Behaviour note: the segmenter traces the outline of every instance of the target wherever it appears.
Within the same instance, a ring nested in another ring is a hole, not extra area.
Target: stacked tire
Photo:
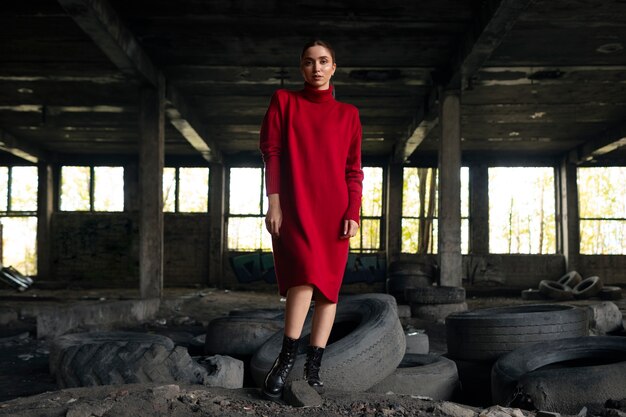
[[[406,303],[405,292],[408,289],[427,287],[431,285],[434,280],[435,268],[432,264],[425,262],[415,262],[398,261],[390,263],[387,272],[387,276],[386,287],[389,294],[396,298],[398,304],[402,304]]]
[[[467,305],[465,301],[466,296],[464,288],[460,287],[436,286],[429,286],[427,287],[413,288],[405,290],[405,297],[409,303],[411,308],[411,316],[425,320],[438,321],[442,321],[450,314],[467,310]]]
[[[516,349],[542,342],[588,335],[588,323],[587,310],[567,305],[553,304],[537,304],[508,307],[491,308],[452,314],[446,318],[446,330],[448,351],[446,356],[454,360],[457,366],[462,389],[462,399],[472,405],[484,406],[491,404],[491,367],[499,357]]]
[[[626,398],[626,338],[605,336],[598,337],[579,337],[545,342],[520,348],[498,359],[492,369],[492,382],[493,402],[508,407],[519,407],[523,404],[527,409],[535,409],[574,415],[585,407],[592,409],[601,409],[608,400]]]
[[[542,280],[539,284],[537,290],[531,289],[522,291],[522,299],[550,299],[558,301],[566,301],[574,299],[586,299],[594,297],[598,297],[604,300],[617,300],[622,298],[622,292],[620,287],[605,287],[600,277],[594,275],[584,279],[577,271],[571,271],[564,275],[558,281]]]
[[[415,395],[432,398],[434,400],[450,400],[457,389],[459,381],[457,368],[454,362],[444,357],[431,354],[406,354],[397,369],[389,376],[369,389],[368,392],[383,393],[392,392],[396,394]]]
[[[205,354],[211,355],[216,354],[226,355],[242,359],[248,359],[272,336],[283,328],[283,316],[281,310],[269,309],[239,310],[230,311],[229,316],[216,318],[209,323],[205,340]]]
[[[128,384],[128,383],[175,382],[201,384],[209,377],[209,372],[189,356],[186,348],[175,346],[172,340],[164,336],[129,332],[92,332],[63,335],[53,340],[49,358],[50,373],[55,377],[60,388],[88,386]]]
[[[244,361],[244,386],[250,386],[254,385],[250,368],[250,362],[252,357],[258,349],[274,335],[278,332],[282,333],[284,322],[284,309],[242,309],[230,311],[228,316],[216,318],[209,322],[205,338],[204,353],[208,355],[226,355]]]
[[[405,336],[397,314],[395,298],[385,294],[360,295],[342,299],[338,304],[336,316],[332,331],[324,353],[323,365],[320,371],[320,377],[328,388],[346,391],[365,391],[389,376],[395,371],[405,355]],[[261,386],[265,376],[271,367],[281,348],[283,334],[280,330],[258,349],[252,358],[250,365],[252,376],[257,386]],[[301,379],[305,358],[305,351],[311,331],[312,322],[309,317],[304,324],[293,373],[292,371],[288,380]]]

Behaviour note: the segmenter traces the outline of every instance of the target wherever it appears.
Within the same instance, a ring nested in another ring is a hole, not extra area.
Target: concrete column
[[[52,167],[43,161],[38,164],[38,184],[37,237],[37,278],[40,280],[51,280],[51,219],[54,208],[54,198],[55,192],[53,172]]]
[[[403,179],[403,165],[399,163],[389,163],[388,168],[388,174],[386,183],[387,191],[387,199],[385,213],[386,226],[385,243],[387,258],[387,266],[391,262],[398,260],[401,252],[401,238],[402,232],[401,228],[402,216],[402,201]]]
[[[469,175],[469,188],[470,198],[469,202],[470,218],[469,229],[470,227],[469,253],[472,254],[484,255],[489,253],[489,204],[488,181],[488,167],[484,165],[470,166]]]
[[[139,211],[139,168],[136,162],[126,163],[124,167],[124,212],[135,212]]]
[[[139,127],[140,132],[139,145],[139,190],[140,200],[139,231],[140,237],[139,256],[140,292],[142,298],[153,298],[161,296],[163,285],[163,236],[162,181],[164,158],[164,83],[160,82],[159,88],[143,87],[140,91],[140,104]]]
[[[566,270],[572,270],[577,268],[579,262],[580,244],[579,214],[578,207],[577,166],[569,162],[565,159],[561,163],[559,171],[557,176],[559,180],[559,205],[560,213],[558,224],[560,230],[561,244],[561,249],[565,258],[566,266]]]
[[[225,242],[224,213],[225,215],[225,194],[227,191],[225,185],[225,168],[223,164],[219,163],[211,163],[210,168],[209,203],[210,223],[209,269],[209,275],[208,280],[210,284],[218,287],[222,287],[223,267],[223,261]]]
[[[52,184],[53,184],[52,188],[53,192],[52,199],[53,212],[56,212],[60,210],[60,200],[61,178],[61,165],[54,164],[51,169],[52,169]]]
[[[445,286],[462,286],[461,227],[460,194],[461,144],[460,119],[460,91],[444,91],[442,95],[440,112],[441,134],[439,154],[439,200],[438,249],[440,269],[440,285]]]

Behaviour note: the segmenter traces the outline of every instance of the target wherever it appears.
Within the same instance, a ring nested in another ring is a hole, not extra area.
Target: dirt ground
[[[228,417],[251,416],[307,416],[311,417],[358,416],[449,416],[442,402],[422,400],[409,396],[351,393],[336,391],[329,391],[324,394],[324,403],[321,407],[297,408],[268,401],[261,398],[257,389],[249,388],[231,390],[227,389],[172,385],[126,385],[89,388],[79,388],[47,393],[27,398],[0,403],[0,416],[23,417],[45,416],[50,417],[130,416],[134,417],[151,416],[181,417],[186,416],[223,416]]]
[[[259,391],[246,381],[243,389],[231,390],[211,387],[175,385],[132,385],[59,390],[48,370],[48,341],[36,339],[36,321],[30,314],[40,307],[86,302],[137,298],[135,290],[53,291],[35,290],[22,294],[0,289],[0,298],[3,309],[14,309],[21,312],[22,318],[0,328],[0,416],[30,417],[41,416],[85,417],[140,416],[288,416],[450,416],[461,417],[477,415],[471,408],[458,406],[452,403],[432,401],[404,395],[388,395],[364,393],[349,393],[329,390],[323,395],[324,405],[314,408],[295,408],[266,401],[260,398]],[[214,318],[228,314],[230,310],[252,308],[283,308],[284,300],[276,293],[233,291],[206,288],[202,289],[166,289],[157,318],[141,325],[127,327],[123,329],[166,335],[182,346],[186,346],[192,356],[202,356],[202,347],[192,342],[194,337],[204,333],[207,325]],[[442,353],[446,352],[444,324],[406,318],[402,323],[425,329],[430,339],[431,353]],[[518,297],[498,297],[480,295],[468,297],[467,302],[470,309],[526,303]]]

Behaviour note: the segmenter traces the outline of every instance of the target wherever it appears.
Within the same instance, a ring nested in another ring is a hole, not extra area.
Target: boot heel
[[[319,393],[322,394],[324,391],[324,385],[319,376],[319,369],[320,371],[322,357],[325,349],[320,347],[313,346],[309,346],[307,350],[307,356],[304,369],[304,378],[308,383],[312,387]]]
[[[274,401],[280,401],[286,381],[293,367],[297,353],[298,339],[292,339],[284,335],[282,349],[265,379],[262,390],[262,395],[267,399]]]

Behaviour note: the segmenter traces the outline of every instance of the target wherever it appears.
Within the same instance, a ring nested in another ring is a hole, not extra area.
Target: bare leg
[[[318,347],[325,348],[333,326],[336,312],[337,304],[331,302],[321,295],[316,296],[310,340],[310,345]]]
[[[305,319],[309,310],[313,293],[313,287],[310,285],[303,285],[299,286],[295,286],[290,288],[287,293],[285,317],[285,335],[290,338],[297,339],[300,337]]]

